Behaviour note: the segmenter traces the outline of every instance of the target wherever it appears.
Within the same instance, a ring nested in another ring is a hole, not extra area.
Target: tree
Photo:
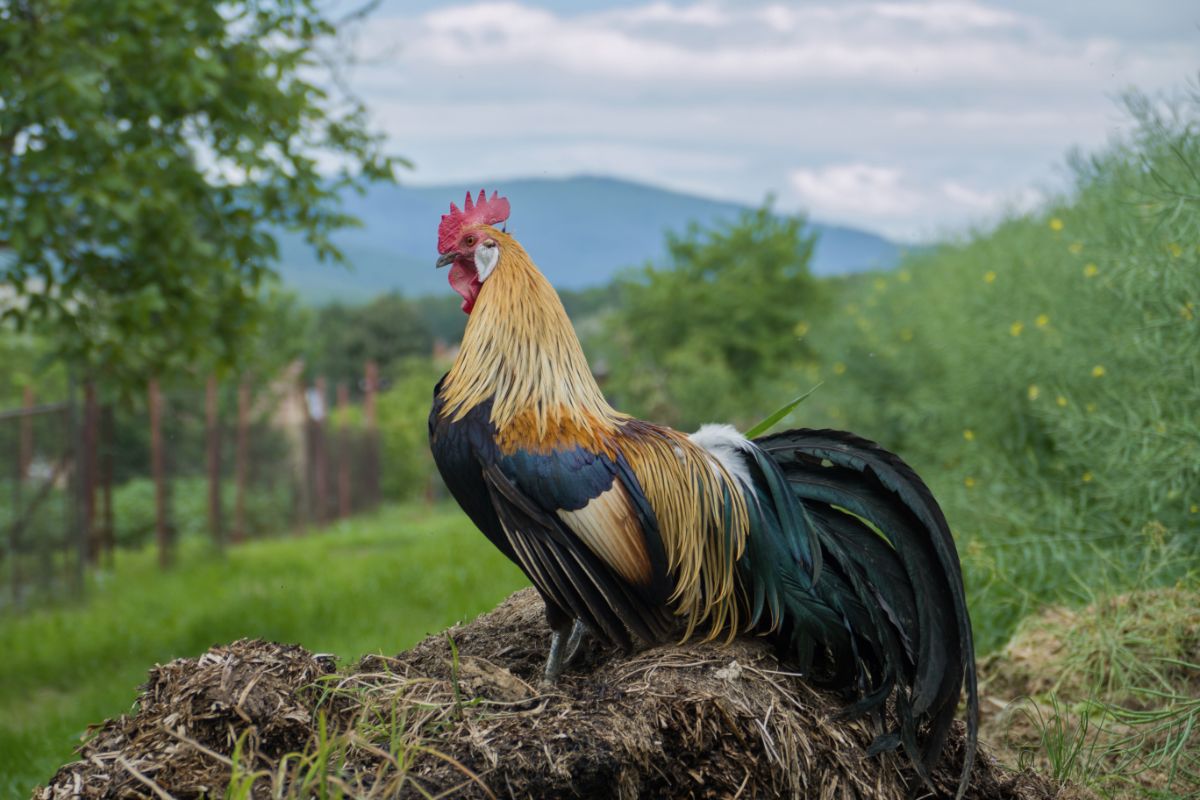
[[[667,234],[668,264],[664,267],[648,266],[623,280],[622,302],[610,321],[608,338],[617,349],[608,355],[614,370],[608,390],[639,413],[686,427],[714,420],[753,421],[780,404],[783,396],[760,397],[760,392],[801,360],[807,351],[794,330],[816,304],[818,286],[808,270],[815,240],[802,217],[777,217],[769,203],[758,209],[744,212],[737,220],[705,229],[693,223],[683,235]]]
[[[48,332],[60,357],[133,388],[149,373],[212,365],[240,366],[242,344],[261,324],[278,229],[299,231],[324,259],[342,259],[329,234],[355,220],[339,212],[339,194],[368,180],[390,179],[398,160],[384,154],[382,138],[368,130],[362,104],[325,86],[334,84],[322,52],[337,31],[312,0],[250,0],[233,4],[204,0],[17,0],[0,5],[0,238],[9,253],[0,265],[0,281],[11,287],[0,308],[13,325]],[[318,166],[337,164],[331,175]]]
[[[314,335],[307,337],[312,344],[307,356],[309,371],[315,376],[321,374],[335,383],[344,382],[353,387],[362,378],[365,361],[371,360],[376,362],[384,379],[390,381],[401,369],[401,363],[414,357],[427,358],[432,350],[433,338],[415,304],[396,293],[388,293],[360,306],[329,305],[319,310],[314,319]]]

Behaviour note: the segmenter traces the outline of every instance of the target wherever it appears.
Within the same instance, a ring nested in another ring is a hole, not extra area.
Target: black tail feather
[[[755,440],[784,475],[807,523],[791,535],[816,539],[808,544],[823,557],[825,574],[811,588],[820,599],[836,603],[859,643],[854,649],[867,663],[859,666],[860,699],[847,708],[847,714],[861,714],[873,710],[892,694],[901,727],[897,735],[882,735],[872,749],[903,744],[918,774],[928,783],[929,772],[939,759],[966,684],[968,737],[958,795],[964,793],[975,756],[978,724],[978,695],[973,642],[957,550],[943,513],[923,481],[900,458],[869,441],[844,432],[828,430],[793,430]]]

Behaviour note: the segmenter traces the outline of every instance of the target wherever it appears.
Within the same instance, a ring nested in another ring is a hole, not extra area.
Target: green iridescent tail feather
[[[781,648],[811,679],[856,693],[846,716],[881,715],[892,697],[900,729],[879,735],[870,751],[878,752],[902,745],[924,783],[940,756],[966,685],[968,738],[958,795],[962,795],[975,756],[978,720],[978,697],[972,636],[956,548],[944,516],[926,485],[900,458],[868,441],[844,432],[825,430],[793,430],[757,439],[748,459],[752,481],[751,534],[738,568],[756,628],[773,631]]]

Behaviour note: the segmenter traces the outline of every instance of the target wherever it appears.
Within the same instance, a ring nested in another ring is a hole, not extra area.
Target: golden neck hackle
[[[494,228],[483,229],[500,245],[500,260],[482,288],[468,321],[458,356],[443,385],[444,413],[457,422],[479,404],[492,399],[491,417],[502,449],[528,448],[537,451],[585,443],[609,449],[607,441],[626,417],[608,405],[593,377],[576,334],[555,290],[538,270],[520,244],[510,236]]]
[[[482,288],[469,318],[458,357],[442,385],[443,415],[458,422],[472,409],[491,399],[491,418],[501,452],[544,452],[579,447],[628,461],[655,515],[675,587],[671,599],[675,613],[687,619],[686,637],[700,625],[709,628],[708,637],[731,636],[742,628],[736,564],[744,548],[748,525],[745,498],[721,463],[682,434],[670,429],[636,421],[610,407],[593,377],[577,337],[556,292],[515,240],[494,228],[485,229],[501,248],[500,260]]]

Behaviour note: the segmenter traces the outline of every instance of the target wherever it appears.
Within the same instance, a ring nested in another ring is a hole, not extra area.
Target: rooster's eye
[[[472,235],[468,235],[465,240],[465,244],[468,246],[473,246],[475,243],[475,237]]]

